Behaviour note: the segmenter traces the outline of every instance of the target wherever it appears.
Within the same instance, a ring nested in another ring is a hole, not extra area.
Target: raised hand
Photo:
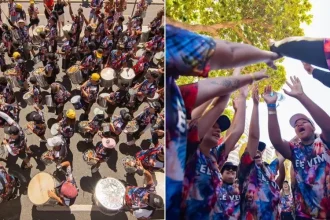
[[[300,81],[298,77],[294,76],[295,77],[290,77],[291,81],[291,85],[287,80],[286,84],[290,87],[291,91],[287,91],[286,89],[283,89],[285,93],[286,94],[292,97],[297,98],[304,94],[303,88]]]
[[[259,92],[258,90],[258,86],[255,85],[253,88],[252,93],[253,103],[256,105],[258,105],[260,100]]]
[[[267,86],[266,86],[264,90],[264,94],[262,96],[266,103],[269,104],[275,104],[277,100],[277,94],[272,91],[272,87],[269,85]]]
[[[311,75],[314,69],[315,68],[311,66],[313,65],[306,63],[302,62],[304,68],[307,72],[307,73]]]
[[[266,69],[263,69],[263,70],[253,73],[254,79],[256,81],[257,81],[261,80],[265,78],[269,78],[269,77],[266,73]]]
[[[241,69],[242,71],[243,67],[236,67],[233,72],[232,76],[237,76],[241,75]]]
[[[244,86],[239,89],[240,95],[246,98],[247,97],[249,92],[249,88],[247,84],[246,86]]]

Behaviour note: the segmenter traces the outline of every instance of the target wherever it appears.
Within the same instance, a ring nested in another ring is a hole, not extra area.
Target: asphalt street
[[[106,216],[93,207],[93,195],[94,187],[98,180],[104,177],[112,177],[123,181],[131,185],[143,186],[143,178],[137,175],[127,175],[122,164],[122,158],[126,155],[133,155],[142,149],[147,149],[150,145],[149,139],[151,138],[150,131],[146,131],[136,143],[136,146],[129,146],[125,144],[127,141],[125,134],[121,134],[115,150],[112,154],[108,162],[102,164],[98,173],[92,175],[89,166],[83,161],[82,154],[87,148],[93,145],[87,144],[83,141],[83,137],[77,132],[71,139],[69,157],[72,161],[73,169],[73,173],[80,191],[73,207],[69,210],[63,211],[63,209],[57,210],[53,207],[52,211],[38,210],[29,200],[26,192],[17,199],[11,201],[0,205],[0,220],[61,220],[90,220],[117,219],[121,220],[128,219],[136,219],[129,213],[120,213],[114,216]],[[46,167],[38,160],[32,158],[31,161],[34,167],[30,170],[21,171],[20,166],[22,161],[19,158],[15,166],[10,167],[9,172],[19,174],[21,179],[27,182],[34,176],[40,172],[46,172],[52,174],[56,168],[54,164]],[[23,108],[20,113],[20,125],[23,127],[27,125],[26,115],[34,110],[32,106],[26,105],[22,99],[22,94],[15,88],[15,94],[18,101],[22,103]],[[45,144],[39,144],[39,137],[33,134],[27,136],[28,140],[28,145],[32,145],[31,149],[38,155],[46,150]],[[50,133],[50,128],[55,122],[56,117],[54,112],[49,112],[47,107],[44,108],[45,117],[48,127],[45,137],[48,138],[53,137]],[[57,81],[62,82],[67,88],[71,88],[72,95],[79,94],[79,90],[69,80],[62,71],[57,77]],[[146,18],[144,20],[144,25],[148,25],[151,20],[155,17],[157,12],[162,8],[162,5],[150,5],[148,9]],[[43,6],[39,2],[40,15],[41,25],[46,25],[46,19],[43,13]],[[125,17],[130,16],[133,9],[133,5],[129,4],[127,9],[124,13]],[[160,211],[153,217],[159,219],[164,218],[164,212]],[[7,13],[8,8],[6,3],[1,3],[1,9]],[[79,7],[79,3],[72,3],[73,11],[77,11]],[[99,105],[94,104],[88,119],[94,118],[93,109]],[[64,108],[66,110],[74,107],[68,101]],[[65,12],[65,20],[68,21],[70,16],[66,7]],[[134,115],[135,116],[142,111],[146,103],[144,103]],[[96,135],[93,141],[94,146],[101,139]],[[50,93],[50,89],[42,90],[44,96]],[[84,9],[84,13],[87,17],[90,9]],[[77,113],[78,119],[83,111],[78,109]],[[4,136],[3,129],[0,132],[0,141]],[[120,109],[116,108],[114,115],[119,114]],[[27,7],[29,3],[22,3],[23,7]],[[40,62],[36,67],[41,66]],[[61,66],[61,61],[59,61],[59,66]],[[4,16],[1,17],[5,21]],[[0,161],[4,165],[5,163]]]

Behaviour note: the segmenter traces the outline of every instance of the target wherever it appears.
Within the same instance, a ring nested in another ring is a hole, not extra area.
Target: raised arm
[[[318,80],[326,86],[330,88],[330,73],[316,68],[312,67],[312,65],[305,63],[303,63],[304,68],[307,72],[309,74],[313,76],[313,78],[317,79]]]
[[[204,114],[207,109],[211,104],[215,103],[218,98],[213,98],[215,99],[211,99],[207,101],[201,105],[192,110],[191,116],[192,120],[199,118]]]
[[[291,159],[291,152],[290,147],[288,142],[282,139],[279,126],[276,108],[277,95],[273,93],[271,86],[266,86],[264,92],[263,97],[266,103],[267,103],[268,111],[268,131],[270,140],[272,144],[275,148],[283,157],[287,159]]]
[[[314,102],[304,93],[301,83],[299,79],[300,78],[293,76],[295,77],[290,77],[291,79],[291,83],[287,82],[287,85],[290,87],[291,91],[284,90],[284,92],[288,95],[297,99],[306,108],[322,131],[322,137],[325,141],[329,143],[330,141],[330,118],[328,114]]]
[[[277,183],[280,189],[282,188],[284,180],[285,180],[285,168],[284,163],[285,159],[280,153],[276,151],[276,154],[279,161],[279,174],[276,179],[276,183]]]
[[[248,139],[247,146],[246,150],[253,159],[257,152],[260,136],[259,117],[259,95],[258,88],[256,85],[253,89],[252,95],[253,101],[253,108],[252,113],[250,126],[249,130],[249,134]]]

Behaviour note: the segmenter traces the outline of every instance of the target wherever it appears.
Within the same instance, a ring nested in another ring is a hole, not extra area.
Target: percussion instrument
[[[63,26],[62,31],[63,31],[63,35],[67,38],[68,38],[68,34],[71,29],[72,25],[73,24],[67,24]]]
[[[81,133],[85,133],[86,131],[86,127],[88,126],[89,122],[87,121],[81,121],[80,123],[79,121],[78,127],[78,131]]]
[[[102,108],[107,108],[108,104],[108,101],[105,99],[111,96],[110,95],[109,93],[103,93],[99,95],[98,98],[97,102],[99,106],[104,107]]]
[[[58,128],[59,130],[59,125],[60,124],[56,123],[52,125],[51,129],[51,133],[53,136],[57,136],[59,133]]]
[[[33,105],[34,104],[34,100],[33,97],[30,92],[28,92],[23,95],[23,100],[29,105]]]
[[[106,88],[110,88],[113,84],[113,82],[115,78],[116,75],[115,70],[114,70],[111,68],[104,68],[101,72],[100,74],[101,78],[101,86]]]
[[[36,64],[40,62],[41,60],[40,59],[40,55],[36,55],[33,59],[34,64]]]
[[[34,176],[29,183],[28,188],[28,196],[30,200],[33,204],[37,206],[48,205],[55,205],[57,202],[53,199],[48,196],[48,192],[49,190],[53,190],[59,185],[59,181],[49,174],[44,172],[41,172]]]
[[[51,95],[46,95],[45,98],[45,102],[47,107],[51,108],[56,106],[53,100]]]
[[[123,68],[120,74],[119,85],[121,85],[123,88],[123,84],[128,84],[130,87],[132,83],[135,76],[135,72],[134,71],[132,68]]]
[[[41,25],[37,26],[33,31],[33,39],[34,37],[36,41],[37,39],[38,43],[40,40],[41,42],[40,33],[45,31],[45,26]]]
[[[8,152],[7,147],[3,144],[1,144],[0,147],[0,158],[5,159],[8,157]]]
[[[75,95],[77,96],[73,96],[70,101],[73,105],[76,110],[78,110],[82,108],[83,106],[81,102],[81,96],[79,95]]]
[[[150,101],[153,102],[158,100],[160,97],[161,96],[157,93],[155,93],[153,97],[154,98],[147,98],[149,102]]]
[[[51,156],[53,155],[53,151],[51,150],[49,150],[45,152],[41,155],[40,160],[47,166],[52,164],[54,162],[48,158],[45,157],[47,156]]]
[[[109,178],[104,178],[98,181],[96,185],[95,190],[94,197],[96,205],[103,214],[110,215],[116,215],[124,205],[125,187],[120,181],[114,178],[108,177]]]
[[[139,126],[137,122],[138,121],[133,120],[135,121],[132,121],[128,122],[125,128],[125,133],[129,133],[132,134],[136,132],[137,130],[138,132]]]
[[[79,70],[79,65],[74,65],[70,67],[67,71],[67,75],[68,75],[70,79],[73,84],[79,84],[83,82],[84,81],[82,73],[80,69]]]
[[[96,153],[93,149],[90,149],[86,150],[83,154],[83,159],[87,164],[88,165],[92,166],[97,164],[98,160],[94,159],[96,158]]]
[[[139,41],[143,42],[147,42],[148,41],[150,30],[149,32],[148,26],[142,26],[142,31],[141,40]]]
[[[146,51],[147,50],[140,48],[142,49],[139,49],[136,53],[137,58],[138,57],[142,57]]]
[[[4,76],[6,76],[7,80],[10,84],[12,88],[19,87],[20,89],[20,85],[17,80],[16,76],[10,75],[9,76],[9,72],[11,74],[16,73],[15,69],[13,68],[11,69],[9,69],[4,72]]]
[[[130,174],[135,173],[137,169],[135,166],[136,164],[136,159],[134,157],[127,155],[129,156],[125,156],[122,160],[123,165],[126,172]]]
[[[131,88],[128,90],[129,96],[130,94],[130,99],[128,104],[129,106],[133,106],[135,102],[135,98],[137,91],[136,89]]]
[[[163,198],[164,202],[165,200],[165,173],[161,172],[155,172],[155,173],[154,177],[155,175],[154,183],[156,183],[156,193]]]
[[[34,76],[35,76],[37,81],[40,86],[40,87],[45,88],[49,86],[45,78],[45,74],[44,70],[45,71],[44,67],[40,67],[36,69],[32,72],[33,77]]]
[[[103,123],[102,126],[102,132],[105,133],[109,132],[110,130],[110,124],[108,123]]]
[[[156,66],[160,63],[159,62],[163,60],[164,58],[164,52],[160,51],[162,52],[158,52],[154,55],[153,62]]]

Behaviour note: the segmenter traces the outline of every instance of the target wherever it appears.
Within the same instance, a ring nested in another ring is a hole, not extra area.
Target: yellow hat
[[[21,56],[22,55],[18,52],[14,52],[13,54],[13,58],[16,59],[20,58]]]
[[[93,73],[90,78],[92,79],[90,80],[97,81],[100,79],[100,75],[97,73]]]
[[[30,4],[34,4],[35,3],[34,0],[30,0]]]
[[[68,111],[67,109],[66,116],[66,117],[71,119],[75,119],[76,115],[76,112],[74,110],[70,109]]]
[[[98,52],[97,50],[96,52],[96,56],[98,59],[102,58],[103,54]]]
[[[16,9],[22,9],[22,5],[18,3],[16,5]]]

